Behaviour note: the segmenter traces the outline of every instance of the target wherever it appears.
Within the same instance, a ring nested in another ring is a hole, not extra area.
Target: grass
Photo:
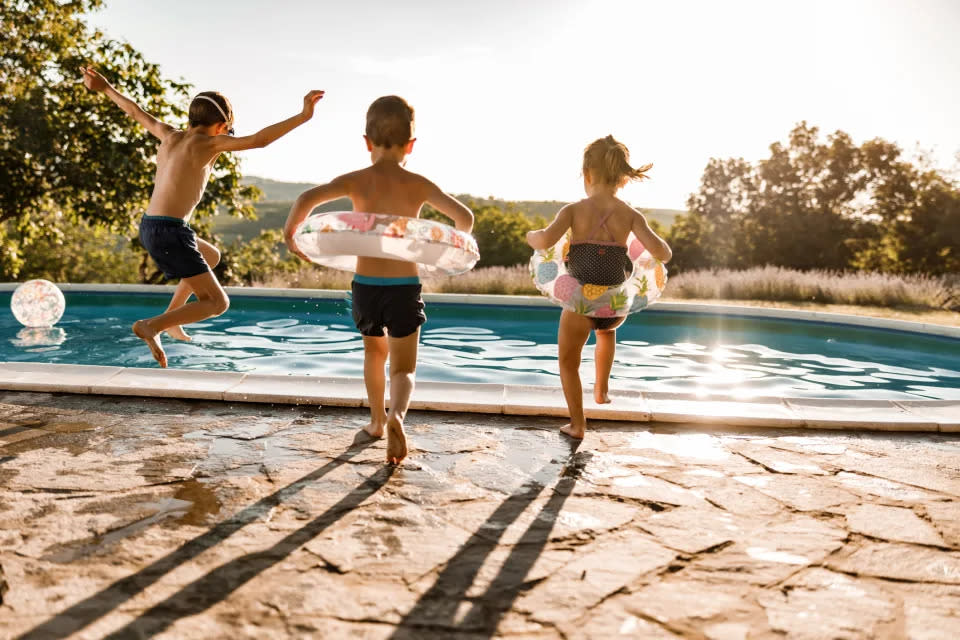
[[[774,267],[761,267],[741,271],[713,270],[687,272],[670,277],[663,299],[806,309],[828,312],[891,318],[960,326],[960,279],[945,277],[816,271],[804,272]],[[491,267],[474,270],[456,277],[423,278],[426,292],[522,295],[538,295],[525,264],[511,267]],[[291,274],[278,274],[259,282],[256,286],[332,289],[349,289],[351,273],[306,266]]]
[[[533,284],[526,266],[490,267],[473,270],[455,277],[427,277],[423,279],[424,291],[440,293],[466,293],[516,295],[536,295],[540,293]],[[352,277],[351,273],[317,267],[304,266],[294,273],[280,273],[257,282],[253,286],[283,288],[349,289]]]
[[[800,271],[774,267],[761,267],[737,271],[725,269],[687,272],[671,278],[667,288],[668,296],[675,299],[747,300],[905,308],[916,310],[960,310],[956,279],[921,275],[900,275],[865,272],[846,273],[825,271]]]

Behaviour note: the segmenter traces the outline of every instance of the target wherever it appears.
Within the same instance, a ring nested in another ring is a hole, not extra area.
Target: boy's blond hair
[[[218,91],[206,91],[198,94],[191,102],[188,113],[189,127],[208,126],[225,122],[233,124],[234,116],[231,104],[227,98]]]
[[[629,162],[629,151],[625,145],[609,135],[604,138],[598,139],[585,148],[583,162],[583,171],[589,170],[594,181],[610,186],[621,187],[630,180],[642,180],[648,177],[645,173],[654,165],[648,164],[638,168],[633,168]]]
[[[406,145],[413,138],[414,122],[414,110],[402,97],[392,95],[379,98],[372,103],[368,109],[366,116],[366,136],[374,146],[387,148]]]

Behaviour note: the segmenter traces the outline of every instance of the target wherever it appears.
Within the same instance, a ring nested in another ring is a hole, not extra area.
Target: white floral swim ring
[[[633,265],[632,274],[621,284],[612,286],[582,283],[568,273],[566,266],[566,259],[570,245],[569,235],[549,249],[535,251],[530,262],[531,275],[538,290],[562,307],[579,314],[597,318],[624,316],[640,311],[655,302],[663,292],[667,278],[666,266],[651,255],[637,238],[631,232],[627,245],[629,258]]]
[[[402,216],[356,212],[329,212],[310,215],[293,234],[296,245],[312,262],[324,266],[347,271],[356,271],[357,257],[384,258],[418,263],[427,274],[459,275],[473,268],[480,256],[476,241],[471,235],[435,221]]]

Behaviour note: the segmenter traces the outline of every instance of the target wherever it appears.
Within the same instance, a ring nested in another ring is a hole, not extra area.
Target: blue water
[[[960,340],[883,330],[817,323],[658,311],[654,308],[632,316],[619,331],[612,387],[655,391],[753,396],[960,399]],[[186,327],[195,340],[191,344],[164,340],[171,368],[362,377],[362,340],[353,326],[348,302],[331,300],[236,297],[225,316]],[[419,380],[559,385],[556,338],[558,309],[427,304],[428,322],[423,329],[418,369]],[[31,330],[20,327],[9,311],[10,293],[0,295],[0,360],[155,367],[147,347],[130,332],[132,321],[164,311],[167,295],[67,293],[67,312],[54,330]],[[583,376],[586,385],[593,383],[593,339],[584,350]]]

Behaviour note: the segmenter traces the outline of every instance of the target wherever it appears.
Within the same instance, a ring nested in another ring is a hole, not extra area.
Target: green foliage
[[[128,44],[116,42],[86,27],[83,15],[102,6],[101,0],[9,0],[0,5],[0,250],[0,279],[13,279],[25,268],[32,269],[26,258],[39,256],[42,247],[30,248],[49,231],[42,223],[55,213],[60,221],[75,220],[133,238],[136,218],[145,208],[152,189],[157,141],[102,95],[88,92],[79,80],[81,65],[95,65],[112,84],[159,118],[172,124],[182,121],[190,86],[163,78],[158,66],[147,61]],[[236,159],[226,155],[219,159],[212,179],[195,214],[194,224],[202,234],[210,231],[208,217],[216,212],[218,204],[234,216],[253,216],[251,200],[259,194],[255,187],[241,185]]]
[[[801,122],[791,133],[787,144],[776,143],[770,146],[770,157],[753,164],[740,159],[712,159],[705,168],[700,188],[688,201],[688,214],[679,217],[668,235],[674,254],[673,270],[701,268],[741,268],[770,265],[799,269],[871,269],[885,271],[944,273],[960,270],[960,191],[949,178],[933,170],[923,170],[901,158],[902,152],[896,145],[877,138],[856,146],[847,134],[839,130],[821,142],[818,129]]]
[[[264,230],[271,229],[282,229],[292,206],[292,201],[268,201],[258,202],[255,207],[256,216],[251,218],[243,218],[228,216],[218,216],[213,218],[212,231],[223,237],[225,242],[232,242],[242,237],[254,237]],[[315,209],[314,213],[337,211],[348,211],[352,209],[352,205],[348,199],[340,199],[321,205]]]
[[[223,253],[221,262],[224,266],[223,278],[227,283],[249,285],[275,275],[292,273],[298,270],[303,263],[298,257],[288,254],[283,245],[282,231],[278,229],[266,229],[250,241],[245,241],[240,238],[227,247]]]
[[[476,267],[497,266],[509,266],[528,263],[532,251],[525,241],[526,232],[544,227],[548,222],[541,216],[532,217],[508,204],[506,209],[490,206],[479,207],[471,202],[471,208],[475,216],[473,234],[477,241],[481,257]],[[429,207],[425,207],[421,217],[449,223],[449,219]]]
[[[125,237],[112,233],[102,226],[79,220],[70,220],[61,214],[42,213],[38,221],[46,232],[31,244],[25,257],[26,265],[19,274],[22,279],[42,278],[57,282],[112,283],[138,283],[139,254]]]

